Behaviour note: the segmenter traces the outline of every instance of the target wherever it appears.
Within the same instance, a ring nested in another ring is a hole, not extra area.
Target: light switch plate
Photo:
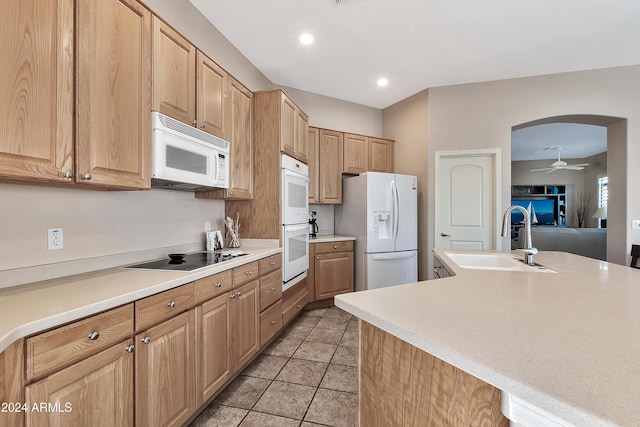
[[[640,229],[640,220],[633,220],[632,223],[632,229],[636,230]]]

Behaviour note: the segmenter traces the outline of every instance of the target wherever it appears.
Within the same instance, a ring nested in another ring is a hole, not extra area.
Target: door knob
[[[443,233],[441,231],[440,236],[443,237],[451,237],[449,234]]]

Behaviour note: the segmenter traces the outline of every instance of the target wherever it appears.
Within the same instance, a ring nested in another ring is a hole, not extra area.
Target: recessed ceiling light
[[[376,83],[380,87],[384,87],[388,85],[388,79],[384,78],[379,78]]]
[[[309,45],[313,43],[314,39],[312,35],[308,33],[304,33],[300,35],[299,39],[300,43],[304,44],[305,45]]]

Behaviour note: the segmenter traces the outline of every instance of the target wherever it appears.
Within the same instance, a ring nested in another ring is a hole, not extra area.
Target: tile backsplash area
[[[317,222],[319,230],[320,235],[334,234],[334,205],[329,205],[309,204],[309,211],[315,211],[317,215]]]

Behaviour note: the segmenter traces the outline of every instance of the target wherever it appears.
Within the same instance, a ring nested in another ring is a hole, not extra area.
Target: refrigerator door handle
[[[400,259],[409,258],[417,255],[415,251],[408,251],[406,252],[397,252],[386,254],[372,255],[370,259],[377,260],[396,259]]]
[[[393,209],[393,215],[394,217],[393,222],[393,226],[392,237],[394,241],[397,239],[398,231],[400,210],[397,186],[395,179],[392,182],[392,187]]]

